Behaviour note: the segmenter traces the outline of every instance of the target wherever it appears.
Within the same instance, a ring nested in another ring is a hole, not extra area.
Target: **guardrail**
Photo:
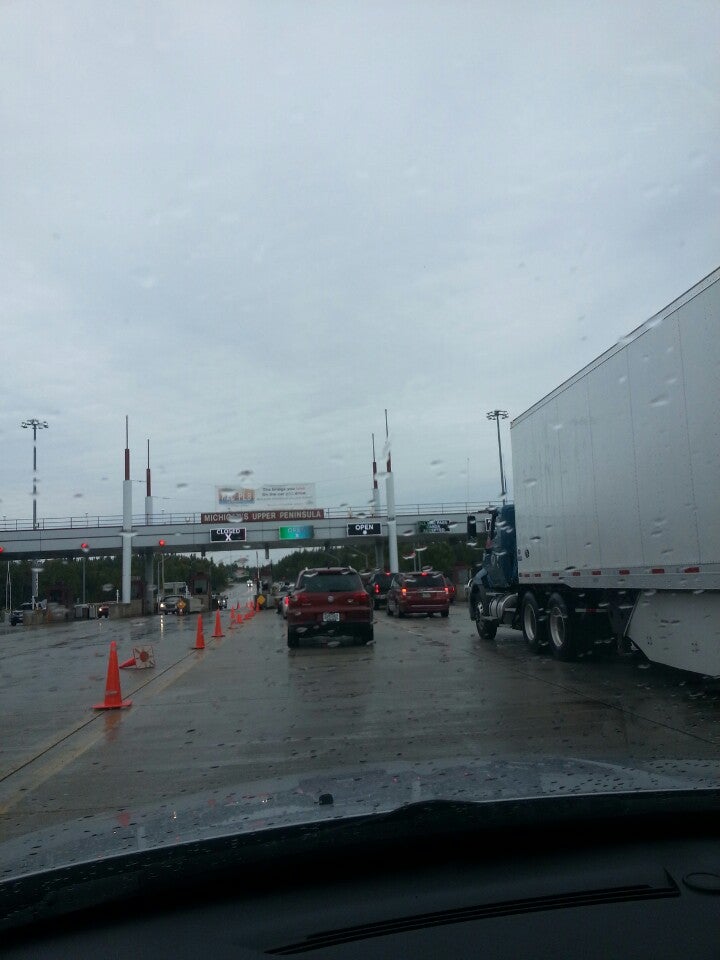
[[[502,501],[469,502],[432,502],[396,506],[396,514],[397,518],[432,514],[444,515],[449,514],[481,512],[498,505]],[[108,516],[84,516],[78,517],[54,518],[46,518],[38,520],[35,529],[46,530],[74,528],[83,529],[110,527],[122,527],[123,519],[122,515]],[[133,515],[132,521],[133,527],[152,525],[201,524],[201,512],[187,513],[181,512],[155,514],[148,519],[145,514]],[[323,507],[326,519],[387,519],[387,510],[382,510],[377,514],[367,506],[345,508]],[[32,519],[0,520],[0,531],[33,530]],[[202,511],[202,513],[217,512],[236,512],[219,509],[215,511]],[[255,506],[248,506],[245,510],[255,510]]]

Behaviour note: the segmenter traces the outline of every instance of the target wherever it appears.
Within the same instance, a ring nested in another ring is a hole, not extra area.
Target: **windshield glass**
[[[408,576],[404,578],[403,585],[410,588],[444,588],[444,580],[442,574],[422,573],[414,576]]]
[[[388,809],[429,798],[489,799],[706,786],[717,782],[720,681],[720,527],[718,520],[720,389],[720,4],[697,2],[381,2],[17,0],[0,4],[0,307],[4,401],[0,409],[0,571],[5,588],[0,625],[0,868],[4,877],[197,837]]]
[[[357,591],[362,590],[362,583],[358,574],[351,571],[339,573],[309,572],[302,575],[297,582],[298,589],[305,592],[348,591]]]
[[[393,578],[391,574],[377,574],[373,576],[371,582],[380,586],[381,587],[389,587],[392,582]]]

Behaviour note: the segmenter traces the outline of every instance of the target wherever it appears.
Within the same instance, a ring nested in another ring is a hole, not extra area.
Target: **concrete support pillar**
[[[389,563],[390,571],[394,573],[399,572],[399,566],[397,536],[397,526],[395,512],[394,480],[392,472],[388,471],[386,483],[388,538]]]
[[[122,588],[121,595],[123,603],[129,603],[131,598],[131,572],[132,550],[132,482],[129,478],[123,481],[123,516],[122,539]]]
[[[146,608],[145,613],[154,613],[154,602],[155,598],[154,585],[154,553],[150,550],[145,551],[145,565],[144,578],[146,587],[145,596]]]

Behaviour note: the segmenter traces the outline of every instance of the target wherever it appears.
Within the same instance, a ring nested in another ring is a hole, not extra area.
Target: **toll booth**
[[[55,604],[62,607],[72,608],[74,604],[72,591],[64,581],[59,581],[48,587],[46,593],[47,602],[51,604]]]
[[[143,613],[153,612],[147,609],[146,591],[145,580],[142,576],[132,575],[130,585],[130,598],[133,609]]]
[[[197,600],[200,600],[203,610],[210,610],[210,598],[211,592],[210,577],[208,573],[202,572],[198,572],[190,575],[188,579],[188,584],[191,596]]]

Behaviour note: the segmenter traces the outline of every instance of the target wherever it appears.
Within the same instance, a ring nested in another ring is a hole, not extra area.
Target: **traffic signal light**
[[[477,532],[476,515],[467,515],[467,534],[468,540],[476,540],[477,536]]]
[[[163,547],[166,545],[166,541],[163,539],[159,539],[158,541],[158,545],[161,547]]]
[[[89,544],[86,542],[82,542],[80,546],[81,551],[86,554],[89,552]]]

